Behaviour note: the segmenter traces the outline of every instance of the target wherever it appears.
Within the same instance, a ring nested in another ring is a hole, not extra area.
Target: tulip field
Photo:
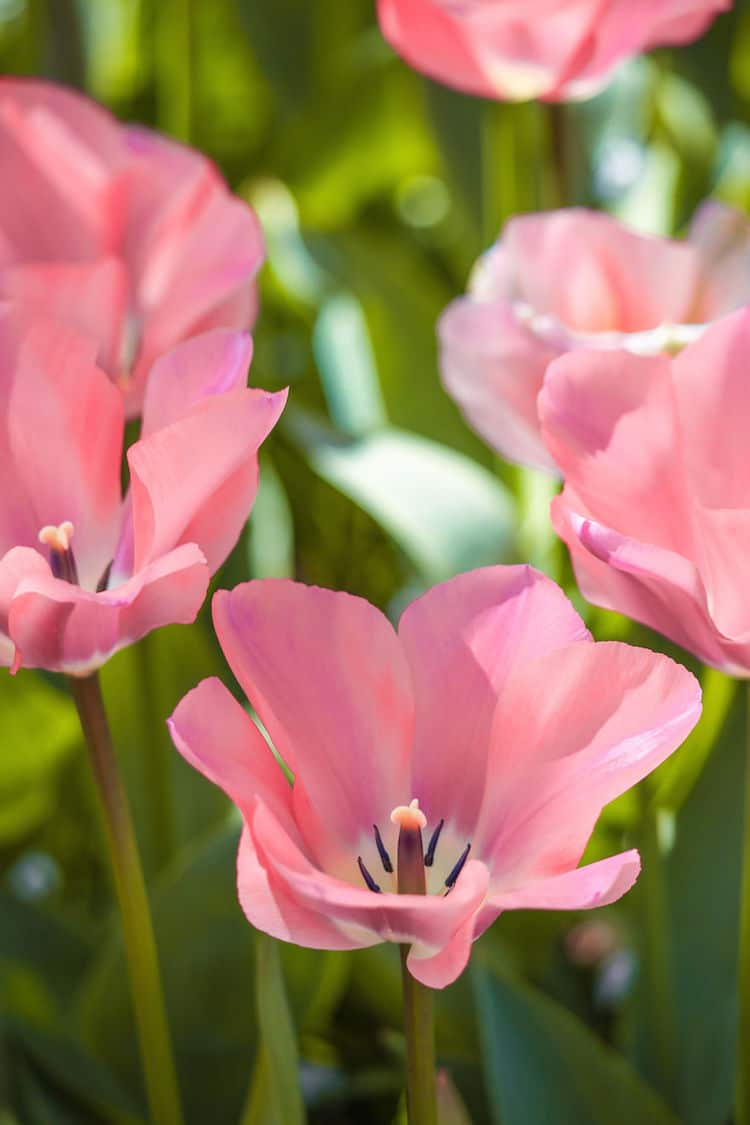
[[[750,312],[750,0],[0,0],[0,1125],[750,1125]]]

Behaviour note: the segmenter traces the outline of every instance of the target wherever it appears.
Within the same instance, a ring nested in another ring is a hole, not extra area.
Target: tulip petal
[[[284,885],[289,896],[297,905],[332,924],[346,937],[363,946],[372,944],[374,939],[417,945],[415,960],[422,960],[443,950],[467,919],[472,919],[483,903],[487,891],[489,874],[485,865],[474,860],[467,863],[456,885],[448,896],[377,893],[334,877],[314,867],[283,831],[268,809],[259,800],[250,827],[260,863]],[[309,935],[289,929],[289,939],[301,944],[310,944]]]
[[[178,345],[157,359],[150,373],[144,402],[141,437],[164,428],[188,414],[192,408],[207,398],[246,387],[248,370],[252,354],[252,340],[248,333],[216,328]]]
[[[0,358],[0,409],[3,421],[0,431],[0,454],[5,466],[5,499],[0,516],[0,549],[18,545],[36,546],[40,528],[71,520],[75,529],[74,549],[81,585],[93,590],[112,557],[120,516],[120,457],[123,421],[121,398],[103,371],[94,365],[95,342],[65,325],[10,306],[0,315],[2,354]]]
[[[204,680],[181,700],[168,722],[168,727],[175,746],[191,765],[224,791],[242,812],[245,819],[251,819],[256,797],[260,797],[292,838],[300,842],[291,815],[291,786],[257,726],[217,677]]]
[[[580,860],[602,808],[657,767],[682,742],[698,720],[701,710],[700,685],[688,669],[664,656],[620,643],[584,643],[557,649],[518,670],[500,699],[494,719],[488,773],[491,778],[475,837],[476,854],[491,858],[493,889],[523,877],[532,879],[574,867]]]
[[[416,712],[415,742],[412,763],[412,787],[430,823],[435,824],[450,810],[453,825],[469,835],[475,824],[487,780],[487,745],[497,699],[514,669],[550,650],[590,636],[565,595],[551,580],[528,566],[485,568],[461,575],[437,586],[411,604],[400,619],[399,633],[413,677]]]
[[[641,866],[639,854],[636,850],[630,850],[585,866],[533,881],[515,889],[502,890],[491,895],[488,901],[487,912],[481,923],[484,928],[493,919],[487,917],[494,911],[498,912],[514,909],[577,910],[591,909],[608,905],[622,897],[634,884],[638,877]]]
[[[250,389],[207,398],[179,420],[139,441],[127,451],[131,475],[135,571],[180,543],[197,542],[207,559],[212,574],[222,563],[237,540],[254,501],[258,480],[257,451],[276,422],[286,402],[286,391],[275,394]]]
[[[194,544],[186,544],[151,563],[126,583],[112,590],[93,593],[52,576],[48,567],[46,574],[26,574],[18,586],[8,610],[8,632],[16,647],[16,666],[38,667],[84,677],[103,664],[113,653],[158,627],[172,623],[192,623],[205,597],[209,576],[204,557]]]
[[[372,840],[374,823],[385,830],[391,810],[414,796],[404,791],[413,720],[409,672],[394,631],[384,616],[360,598],[280,580],[261,580],[240,585],[230,592],[218,591],[213,602],[214,625],[227,660],[274,742],[275,747],[296,775],[293,796],[296,817],[306,841],[321,865],[335,871],[342,862],[356,870],[355,859],[363,832]]]
[[[439,320],[440,362],[443,385],[457,402],[473,428],[495,449],[511,461],[554,472],[556,467],[540,436],[537,414],[537,398],[548,365],[558,352],[520,323],[510,304],[505,301],[478,301],[473,298],[462,298],[450,304]]]
[[[736,648],[731,637],[724,638],[719,635],[709,613],[707,595],[703,580],[694,563],[674,552],[628,537],[580,514],[584,506],[567,484],[562,494],[552,502],[552,524],[569,548],[578,585],[584,597],[593,604],[618,611],[659,631],[712,665],[734,673],[750,653],[750,648],[743,648],[742,638],[738,638]]]
[[[129,284],[123,263],[115,258],[104,258],[90,264],[66,263],[32,263],[6,267],[0,275],[0,297],[35,307],[44,316],[63,321],[98,342],[97,363],[109,372],[116,371],[123,344],[123,334],[129,298]]]
[[[549,366],[538,402],[543,438],[567,481],[571,482],[586,510],[596,514],[597,522],[617,528],[620,533],[690,557],[692,546],[692,507],[682,474],[681,449],[668,357],[642,357],[623,352],[573,352],[557,359]]]

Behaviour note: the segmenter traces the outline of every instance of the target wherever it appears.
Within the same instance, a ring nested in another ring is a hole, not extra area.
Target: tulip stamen
[[[444,819],[441,819],[431,836],[424,859],[424,864],[427,868],[433,865],[436,848],[444,825]]]
[[[381,888],[375,881],[362,860],[361,856],[357,856],[357,863],[361,874],[369,890],[375,893],[381,893]]]
[[[377,825],[373,825],[376,845],[382,865],[387,874],[393,873],[393,865],[389,854],[384,844]]]
[[[445,885],[449,891],[453,888],[465,864],[471,849],[471,843],[469,842],[454,866],[448,875],[445,880]]]
[[[75,585],[79,584],[78,574],[74,555],[70,544],[74,533],[74,524],[69,521],[64,521],[59,525],[45,525],[38,533],[38,541],[49,548],[50,567],[54,576]]]

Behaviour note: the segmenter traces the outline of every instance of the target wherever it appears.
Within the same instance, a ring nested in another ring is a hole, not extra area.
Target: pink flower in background
[[[595,644],[561,590],[541,573],[521,566],[476,570],[439,585],[407,607],[396,633],[385,617],[363,599],[280,580],[255,581],[215,595],[214,625],[227,660],[295,779],[291,788],[256,724],[217,679],[205,680],[182,700],[169,723],[179,752],[235,801],[245,821],[238,859],[239,899],[250,922],[273,936],[314,948],[351,949],[389,941],[411,944],[408,965],[415,978],[439,988],[455,979],[466,965],[472,943],[504,909],[581,909],[611,903],[631,887],[639,871],[638,853],[630,851],[577,868],[602,806],[646,775],[677,747],[699,718],[699,685],[687,670],[661,655],[615,643]],[[427,894],[395,893],[405,831],[418,832]]]
[[[146,376],[156,358],[183,340],[213,327],[247,329],[254,318],[257,297],[253,281],[264,256],[262,235],[254,211],[230,193],[214,166],[202,155],[143,128],[122,126],[100,106],[66,89],[42,82],[3,78],[0,89],[0,297],[28,302],[92,335],[98,344],[97,360],[122,387],[129,416],[141,410]]]
[[[124,420],[122,395],[94,361],[96,343],[69,326],[8,306],[0,312],[0,461],[4,471],[0,506],[0,664],[44,668],[82,676],[103,664],[112,653],[162,624],[192,621],[205,597],[208,580],[232,548],[252,506],[258,483],[257,450],[283,409],[285,393],[273,395],[244,386],[252,343],[247,335],[220,329],[195,338],[160,359],[151,372],[145,399],[142,437],[127,452],[131,489],[123,502],[120,483]]]
[[[656,46],[688,43],[703,33],[717,13],[730,9],[732,0],[378,0],[378,14],[382,32],[391,45],[416,69],[445,84],[474,95],[501,100],[524,100],[534,98],[556,101],[590,96],[603,87],[618,62]]]
[[[634,356],[626,353],[574,353],[558,359],[549,369],[539,404],[544,436],[563,473],[566,487],[552,505],[553,524],[570,549],[578,583],[586,599],[644,622],[718,668],[739,675],[750,676],[750,594],[746,572],[750,550],[750,385],[747,378],[750,349],[750,309],[720,320],[675,358]]]
[[[439,323],[440,358],[443,383],[478,433],[505,458],[554,472],[554,458],[541,440],[536,402],[549,362],[570,350],[623,348],[638,353],[672,352],[697,336],[706,324],[750,301],[750,223],[742,213],[710,201],[696,212],[687,240],[677,241],[640,235],[609,216],[578,208],[511,218],[497,243],[480,260],[471,279],[469,295],[450,303]]]

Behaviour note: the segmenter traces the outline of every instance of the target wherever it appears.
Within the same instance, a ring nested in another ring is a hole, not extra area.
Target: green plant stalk
[[[173,856],[176,849],[177,833],[170,775],[169,747],[165,746],[159,732],[166,732],[164,716],[159,714],[155,689],[156,663],[154,646],[155,636],[146,636],[135,646],[134,657],[137,663],[138,688],[140,693],[141,703],[140,709],[144,720],[141,748],[144,755],[144,777],[148,787],[149,839],[152,850],[144,854],[154,865],[155,871],[160,871]]]
[[[179,1095],[150,911],[134,828],[127,797],[118,767],[97,674],[82,678],[69,677],[69,684],[79,715],[104,816],[105,831],[121,915],[125,950],[152,1125],[182,1125]]]
[[[750,681],[748,681],[748,692],[746,726],[746,749],[743,840],[738,961],[738,1021],[734,1125],[750,1125]]]
[[[407,1049],[406,1071],[407,1077],[407,1108],[409,1125],[437,1125],[437,1109],[433,1003],[432,990],[415,979],[408,970],[407,961],[409,946],[403,945],[399,948],[401,954],[404,1025]]]
[[[658,834],[658,810],[653,806],[646,782],[637,787],[640,803],[639,845],[642,857],[641,890],[643,910],[644,969],[654,1038],[659,1090],[670,1104],[674,1104],[677,1092],[678,1027],[675,1006],[675,985],[670,945],[670,924],[664,862]]]

